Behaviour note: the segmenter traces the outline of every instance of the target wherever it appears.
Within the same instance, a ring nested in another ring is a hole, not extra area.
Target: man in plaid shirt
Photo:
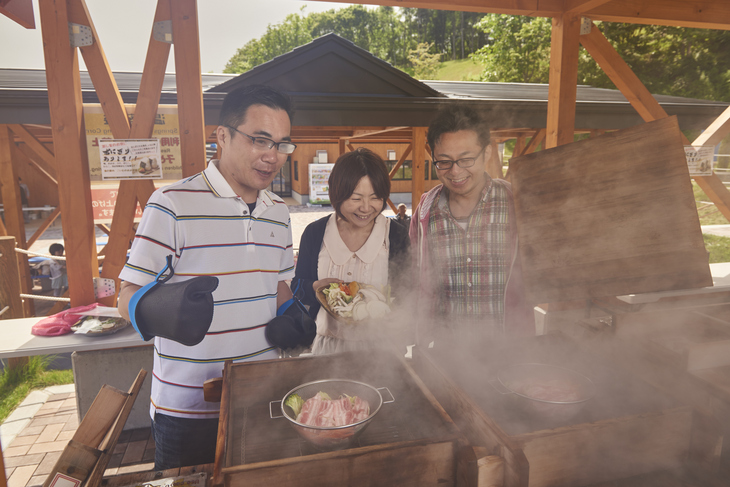
[[[428,129],[428,141],[437,175],[442,184],[424,194],[411,219],[410,233],[420,288],[418,310],[433,318],[431,326],[419,330],[419,341],[428,343],[435,336],[449,336],[463,340],[488,340],[509,336],[534,334],[534,315],[532,309],[525,304],[517,243],[513,196],[510,183],[500,179],[493,179],[485,172],[490,157],[498,157],[490,145],[490,129],[479,113],[469,107],[457,106],[441,110]]]

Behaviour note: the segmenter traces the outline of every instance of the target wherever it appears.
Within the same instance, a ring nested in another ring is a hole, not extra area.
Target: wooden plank
[[[70,217],[64,220],[63,230],[66,250],[69,287],[72,307],[95,302],[93,278],[98,276],[98,267],[91,200],[90,181],[83,116],[83,109],[77,51],[71,47],[68,32],[68,16],[66,2],[61,0],[39,0],[39,10],[42,27],[46,75],[49,88],[48,94],[58,175],[61,213]]]
[[[98,448],[112,427],[123,408],[127,399],[128,394],[113,387],[105,384],[100,390],[92,403],[73,436],[73,440],[93,448]]]
[[[520,155],[530,154],[536,151],[540,144],[545,140],[546,134],[546,129],[538,129],[532,136],[529,143],[524,149],[524,150]]]
[[[3,277],[0,281],[0,303],[2,307],[9,306],[10,308],[0,316],[0,320],[24,318],[23,305],[22,301],[20,297],[21,287],[20,275],[18,271],[17,259],[15,249],[16,241],[13,236],[0,236],[0,273]]]
[[[110,432],[105,438],[101,446],[102,453],[90,474],[84,487],[97,487],[100,483],[107,466],[114,452],[115,447],[134,404],[138,396],[140,390],[147,375],[145,370],[141,369],[129,390],[127,396],[122,408]]]
[[[671,410],[584,424],[512,437],[521,445],[530,465],[530,487],[544,487],[558,485],[565,487],[575,487],[672,468],[682,465],[688,454],[692,427],[692,411],[690,407],[681,407]]]
[[[495,140],[492,140],[490,144],[491,150],[491,155],[487,162],[486,166],[486,170],[490,177],[502,179],[504,175],[503,174],[503,169],[502,164],[498,150],[498,146]]]
[[[414,208],[418,203],[422,195],[425,191],[425,182],[426,166],[425,162],[427,157],[426,146],[426,127],[413,127],[412,140],[411,146],[412,150],[412,191],[411,202]]]
[[[101,453],[100,451],[72,439],[61,454],[50,473],[43,484],[43,487],[50,487],[57,484],[63,485],[72,482],[66,479],[69,477],[83,482],[86,480]]]
[[[128,115],[124,103],[102,47],[100,39],[88,10],[85,0],[69,0],[68,5],[68,15],[71,22],[90,27],[94,42],[90,45],[80,47],[86,66],[105,115],[106,120],[112,132],[113,137],[117,139],[125,139],[129,138],[130,127]]]
[[[723,0],[686,0],[676,1],[654,0],[612,0],[585,13],[592,19],[613,22],[626,22],[630,23],[664,25],[681,27],[728,30],[730,24],[730,3]]]
[[[32,4],[32,0],[5,0],[0,3],[0,13],[28,29],[35,29],[35,21]]]
[[[612,0],[565,0],[564,8],[566,13],[571,14],[579,14],[584,13],[599,6]]]
[[[412,151],[412,144],[409,144],[406,148],[402,155],[394,166],[391,170],[389,174],[389,179],[393,180],[392,179],[402,165],[405,161],[407,157]]]
[[[576,14],[567,14],[553,18],[552,27],[548,101],[546,135],[546,148],[572,143],[575,127],[575,117],[580,28],[580,16]]]
[[[517,158],[512,161],[512,181],[514,185],[521,258],[529,303],[539,303],[711,286],[712,281],[676,118],[672,117]]]
[[[171,12],[173,27],[173,34],[176,74],[178,109],[180,129],[180,140],[183,177],[189,177],[204,170],[206,161],[205,152],[204,116],[203,105],[200,50],[198,27],[197,4],[196,0],[177,0],[171,3]]]
[[[645,121],[649,121],[663,118],[668,115],[610,44],[594,24],[589,34],[580,36],[581,43]],[[700,187],[715,204],[720,211],[726,218],[730,219],[730,193],[719,178],[715,175],[706,177],[694,177]],[[727,110],[711,126],[714,132],[708,133],[708,141],[711,134],[721,134],[727,130],[727,119],[730,115]],[[680,134],[682,140],[685,145],[690,145],[684,134]],[[706,141],[701,135],[695,143],[699,144]]]

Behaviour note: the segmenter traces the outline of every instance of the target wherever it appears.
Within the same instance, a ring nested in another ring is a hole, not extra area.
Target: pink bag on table
[[[67,334],[72,332],[71,328],[81,317],[80,313],[88,311],[97,307],[100,303],[91,303],[93,304],[71,308],[45,318],[41,320],[32,327],[31,334],[38,336],[57,336]]]

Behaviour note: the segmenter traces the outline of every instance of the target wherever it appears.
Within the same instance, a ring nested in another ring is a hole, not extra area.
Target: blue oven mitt
[[[189,280],[168,284],[167,281],[175,274],[172,265],[172,255],[168,255],[166,265],[157,275],[154,281],[139,289],[132,297],[129,304],[129,312],[132,325],[145,341],[155,336],[167,338],[187,346],[192,346],[201,342],[209,329],[212,321],[214,305],[212,293],[218,286],[218,278],[213,276],[199,276]]]

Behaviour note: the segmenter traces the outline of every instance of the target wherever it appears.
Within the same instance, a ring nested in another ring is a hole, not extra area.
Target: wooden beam
[[[134,234],[134,216],[138,200],[143,209],[154,189],[154,183],[150,180],[138,180],[134,181],[121,181],[119,188],[108,243],[104,248],[105,261],[102,271],[102,277],[115,279],[117,285],[115,289],[119,290],[119,274],[126,261],[126,254]],[[153,130],[170,50],[170,44],[155,40],[151,32],[133,120],[131,125],[130,138],[151,138]],[[154,22],[170,20],[170,0],[158,0],[154,18]],[[116,296],[110,296],[99,301],[108,306],[116,306]]]
[[[4,209],[6,230],[9,235],[14,237],[16,244],[23,249],[27,249],[24,220],[22,209],[20,190],[18,178],[13,161],[13,148],[14,144],[12,134],[7,125],[0,125],[0,187]],[[22,293],[29,293],[32,289],[32,282],[26,253],[18,256],[13,255],[10,259],[14,265],[17,261],[17,266],[20,277],[20,288]],[[23,310],[24,316],[29,317],[34,315],[34,303],[30,300],[23,300]]]
[[[393,180],[392,179],[395,174],[405,161],[407,157],[410,153],[412,150],[412,144],[410,144],[406,149],[395,165],[391,170],[389,174],[389,179]]]
[[[0,3],[0,13],[28,29],[35,29],[35,21],[32,4],[32,0],[5,0]]]
[[[567,14],[562,16],[553,18],[552,27],[547,118],[546,149],[573,142],[573,137],[575,126],[575,117],[580,28],[580,15]]]
[[[41,160],[44,167],[44,171],[46,172],[55,178],[55,169],[56,165],[55,156],[51,149],[46,145],[39,141],[25,126],[18,124],[12,124],[8,126],[14,134],[24,142],[33,153],[35,153],[37,158]]]
[[[610,44],[594,24],[590,32],[579,39],[583,45],[594,58],[611,80],[631,103],[645,121],[650,121],[666,117],[666,113],[656,100]],[[698,185],[716,205],[718,210],[730,221],[730,192],[716,175],[694,178]],[[715,134],[722,134],[728,123],[726,119],[728,111],[727,109],[715,122],[713,132],[707,136],[707,140],[715,140]],[[681,136],[685,145],[690,145],[688,139],[682,134]],[[700,136],[696,142],[701,142],[704,138]]]
[[[29,238],[27,244],[27,248],[30,248],[36,241],[53,223],[60,215],[60,207],[57,207],[42,223],[38,228],[34,234]]]
[[[342,136],[341,138],[346,139],[358,138],[367,137],[374,135],[404,130],[410,127],[389,127],[379,130],[360,130],[356,131],[351,135]]]
[[[503,174],[502,162],[498,153],[498,146],[496,141],[492,140],[490,144],[491,150],[491,156],[487,162],[486,168],[488,175],[494,179],[502,179],[504,175]]]
[[[413,154],[412,159],[412,197],[411,204],[414,209],[418,203],[425,190],[425,179],[426,141],[426,137],[427,127],[413,127],[413,137],[411,145]]]
[[[692,143],[693,146],[701,146],[705,145],[710,146],[717,146],[730,132],[730,107],[728,107],[716,120],[712,122],[708,128],[696,139]]]
[[[584,13],[592,9],[600,6],[613,0],[566,0],[564,5],[565,13],[572,14],[579,14]]]
[[[205,169],[205,144],[200,49],[196,0],[176,0],[171,3],[171,7],[176,74],[178,111],[180,130],[180,140],[183,176],[188,177],[200,172]]]
[[[19,268],[17,254],[14,249],[17,243],[13,236],[2,236],[0,239],[0,272],[3,277],[0,281],[0,303],[2,303],[2,307],[8,306],[11,308],[0,316],[0,320],[7,319],[15,319],[27,317],[23,308],[23,303],[20,296],[21,292],[21,280],[18,272]],[[4,470],[1,475],[5,476]]]
[[[525,135],[521,135],[516,138],[515,145],[512,158],[522,155],[526,147],[526,137]]]
[[[72,307],[95,302],[93,277],[98,276],[98,268],[91,199],[90,180],[83,115],[83,109],[77,51],[71,47],[68,31],[69,17],[65,0],[39,0],[39,11],[41,20],[47,81],[49,88],[48,95],[59,184],[59,194],[61,213],[70,217],[64,219],[63,232],[66,250],[68,279]]]
[[[545,139],[546,135],[546,129],[538,129],[531,138],[530,142],[528,144],[520,155],[529,154],[535,152],[540,145]]]
[[[33,151],[30,148],[27,144],[22,143],[19,145],[15,145],[14,150],[14,155],[19,160],[23,160],[45,178],[54,185],[57,186],[58,182],[55,176],[55,168],[48,168],[40,157]]]
[[[654,120],[668,116],[664,110],[649,91],[611,45],[596,26],[592,25],[590,33],[580,36],[580,42],[598,64],[605,73],[622,93],[645,121]]]
[[[129,138],[130,127],[128,115],[114,77],[102,47],[99,37],[84,0],[68,0],[68,15],[71,22],[90,27],[94,42],[90,45],[80,47],[90,77],[109,126],[115,139],[125,139]]]

